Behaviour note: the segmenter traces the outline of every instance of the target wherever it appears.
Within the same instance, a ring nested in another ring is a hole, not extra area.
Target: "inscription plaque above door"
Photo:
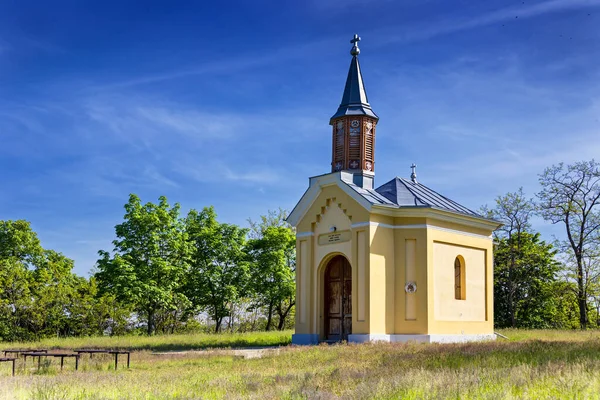
[[[333,244],[337,243],[350,241],[351,237],[351,231],[347,230],[345,231],[337,231],[319,235],[318,240],[318,244],[321,245]]]

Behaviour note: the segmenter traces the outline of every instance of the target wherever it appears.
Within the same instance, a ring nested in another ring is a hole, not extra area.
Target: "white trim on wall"
[[[435,225],[425,224],[401,225],[394,225],[368,221],[351,224],[351,228],[353,229],[362,227],[371,226],[378,228],[399,229],[429,229],[436,230],[444,232],[452,233],[492,240],[492,235],[488,236],[452,229],[440,227]]]
[[[460,343],[480,341],[496,340],[496,334],[464,334],[466,335],[450,334],[445,335],[443,334],[350,334],[348,337],[348,342],[361,343],[381,341],[383,342],[402,343],[411,342],[434,343]]]
[[[296,237],[299,238],[309,237],[314,236],[314,233],[312,232],[298,232],[297,234],[296,232]]]

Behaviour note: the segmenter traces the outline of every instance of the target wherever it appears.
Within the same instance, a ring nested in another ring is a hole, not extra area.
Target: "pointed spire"
[[[350,41],[353,45],[350,52],[353,57],[350,66],[341,103],[336,113],[331,118],[332,120],[339,117],[353,115],[366,115],[378,120],[378,117],[372,110],[368,100],[361,72],[358,56],[361,53],[357,43],[361,40],[359,36],[355,34],[353,39]]]

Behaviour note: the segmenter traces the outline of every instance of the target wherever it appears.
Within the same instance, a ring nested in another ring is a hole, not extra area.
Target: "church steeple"
[[[341,103],[336,113],[331,118],[332,120],[342,116],[353,115],[366,115],[378,120],[378,116],[373,112],[369,103],[365,88],[358,58],[360,51],[358,47],[358,43],[361,39],[355,34],[354,37],[350,42],[354,45],[350,51],[352,58],[349,70]]]
[[[360,51],[358,44],[361,38],[355,35],[351,41],[353,45],[351,52],[352,58],[341,103],[337,111],[330,119],[330,124],[333,128],[332,172],[346,170],[354,174],[354,183],[362,187],[373,188],[374,168],[374,155],[375,127],[379,119],[372,109],[368,101],[358,58]]]

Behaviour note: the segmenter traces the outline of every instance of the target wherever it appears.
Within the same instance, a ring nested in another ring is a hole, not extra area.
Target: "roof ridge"
[[[415,198],[415,205],[417,205],[417,199],[420,203],[431,206],[428,202],[423,199],[413,190],[409,186],[407,183],[406,179],[401,177],[396,177],[396,181],[400,181],[405,187]]]
[[[438,192],[423,184],[419,182],[414,182],[415,185],[417,185],[421,186],[436,195],[455,206],[457,206],[466,210],[473,214],[478,216],[483,217],[483,216],[467,207],[449,198]],[[415,196],[420,198],[414,191],[410,189],[406,183],[408,180],[404,178],[400,178],[407,187]]]

